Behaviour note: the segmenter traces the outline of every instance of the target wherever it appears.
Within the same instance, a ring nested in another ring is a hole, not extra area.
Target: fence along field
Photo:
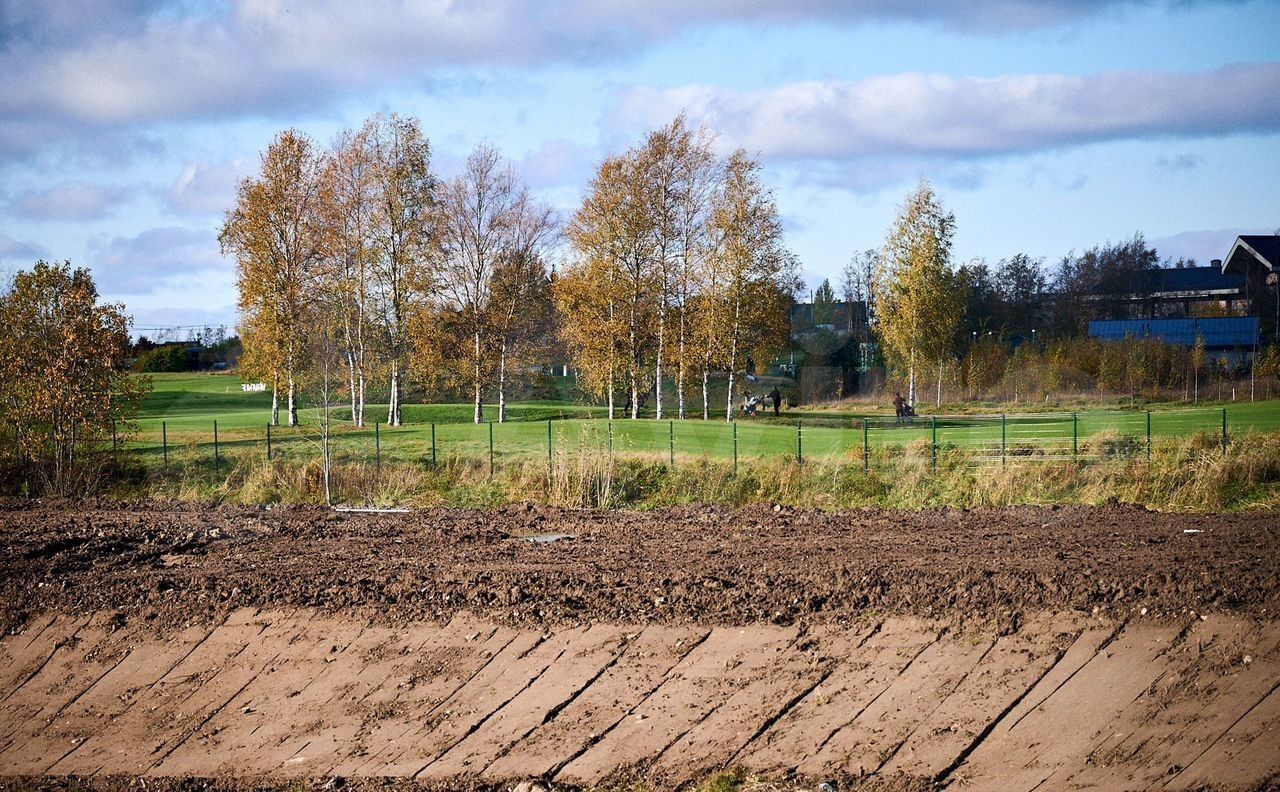
[[[347,409],[333,410],[333,450],[336,462],[431,464],[470,459],[495,468],[506,460],[553,459],[587,452],[663,461],[676,466],[682,459],[709,458],[747,464],[764,459],[823,460],[881,470],[906,465],[1002,464],[1077,460],[1094,462],[1138,457],[1196,435],[1207,447],[1247,441],[1248,434],[1280,428],[1280,402],[1261,402],[1152,410],[1102,410],[1061,413],[920,416],[906,423],[889,416],[805,412],[727,421],[605,419],[601,407],[537,402],[510,405],[507,423],[470,423],[470,405],[405,405],[406,426],[392,428],[377,422],[385,418],[385,406],[370,407],[367,427],[352,427]],[[300,460],[319,455],[319,412],[315,408],[300,411],[301,427],[268,426],[270,394],[244,390],[234,377],[201,375],[156,379],[156,390],[145,405],[136,432],[118,444],[120,451],[133,452],[147,465],[163,465],[177,458],[216,468],[241,455]]]

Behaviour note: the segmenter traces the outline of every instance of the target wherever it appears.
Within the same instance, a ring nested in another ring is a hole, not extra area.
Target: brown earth
[[[537,509],[358,514],[303,508],[153,507],[13,501],[0,512],[0,789],[97,788],[195,789],[211,780],[217,786],[291,785],[298,779],[358,787],[411,784],[495,790],[532,777],[563,788],[641,781],[667,789],[734,767],[792,789],[832,780],[839,789],[1264,789],[1280,780],[1280,520],[1269,514],[1177,516],[1124,507],[824,514],[767,509],[602,513]],[[545,543],[520,537],[569,534]]]
[[[301,607],[355,614],[382,622],[445,621],[463,609],[509,625],[572,624],[611,621],[678,624],[847,623],[873,613],[911,615],[959,624],[990,621],[1008,630],[1024,610],[1178,614],[1219,608],[1270,619],[1280,605],[1280,516],[1271,513],[1177,516],[1130,507],[827,513],[768,509],[677,509],[648,513],[551,510],[530,507],[493,512],[434,510],[402,514],[337,513],[318,508],[127,508],[71,502],[0,509],[0,627],[13,627],[32,615],[54,610],[78,615],[117,608],[124,620],[146,619],[156,630],[210,622],[239,607]],[[513,537],[564,533],[574,538],[543,543]]]

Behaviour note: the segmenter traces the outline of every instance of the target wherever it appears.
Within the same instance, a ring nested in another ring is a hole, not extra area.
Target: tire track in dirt
[[[615,662],[549,720],[537,727],[517,746],[513,746],[481,772],[482,778],[497,780],[525,774],[550,779],[594,746],[638,707],[669,678],[675,668],[711,634],[703,629],[650,627],[641,629],[623,628],[628,641]]]
[[[175,644],[130,627],[96,638],[99,626],[78,627],[87,651],[67,652],[66,680],[49,672],[14,691],[24,708],[3,710],[0,726],[22,738],[3,754],[5,773],[134,774],[151,778],[245,776],[285,779],[331,774],[359,777],[395,776],[439,783],[470,779],[494,783],[532,777],[589,785],[635,776],[665,790],[731,765],[779,775],[925,779],[975,789],[1041,790],[1068,786],[1192,788],[1204,781],[1248,785],[1276,772],[1275,730],[1280,726],[1280,635],[1271,623],[1217,617],[1178,624],[1133,621],[1118,627],[1070,615],[1034,615],[1012,634],[956,633],[934,623],[895,617],[860,627],[643,627],[603,624],[551,631],[514,631],[462,614],[446,625],[377,626],[311,612],[247,610],[209,631],[193,629]],[[13,721],[38,704],[57,716],[25,727]],[[0,638],[3,648],[31,645],[29,636]],[[93,646],[121,649],[122,656],[97,655]],[[85,737],[70,752],[69,733]]]

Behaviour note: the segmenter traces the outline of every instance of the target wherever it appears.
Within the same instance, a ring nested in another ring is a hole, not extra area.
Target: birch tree
[[[335,334],[342,348],[353,424],[358,427],[364,426],[367,381],[371,362],[369,316],[370,282],[375,253],[372,218],[375,208],[374,156],[366,130],[354,131],[346,130],[334,142],[325,173],[327,184],[324,222],[326,226],[328,244],[323,274],[326,292],[335,303],[338,320]]]
[[[937,403],[941,401],[941,370],[962,318],[964,291],[952,270],[951,253],[955,224],[954,215],[944,209],[930,184],[923,180],[901,206],[882,253],[874,282],[879,334],[888,353],[898,364],[906,367],[909,375],[908,402],[914,406],[916,399],[917,365],[936,364],[939,369]]]
[[[410,343],[409,322],[417,306],[436,290],[438,280],[433,269],[439,219],[437,212],[437,183],[430,169],[430,148],[417,119],[379,115],[367,121],[362,131],[372,156],[373,208],[370,218],[374,254],[370,268],[370,320],[377,323],[389,378],[388,425],[402,425],[402,391]]]
[[[615,270],[609,263],[599,259],[575,258],[568,263],[553,285],[552,294],[557,312],[561,318],[560,337],[574,362],[580,385],[588,394],[605,400],[609,419],[615,418],[615,398],[622,347],[617,307],[623,300]]]
[[[797,284],[797,263],[783,243],[783,228],[772,193],[761,183],[759,163],[739,150],[731,155],[725,165],[723,182],[714,199],[711,221],[714,267],[719,274],[719,281],[713,285],[706,308],[718,314],[728,371],[727,420],[732,421],[735,382],[740,360],[750,351],[759,352],[784,343],[787,311]]]
[[[682,114],[670,124],[651,133],[639,154],[646,181],[646,207],[649,214],[656,281],[657,334],[654,367],[656,419],[663,419],[663,373],[670,358],[674,357],[676,369],[675,381],[678,417],[685,418],[686,347],[690,331],[685,308],[705,260],[707,215],[710,197],[715,185],[715,163],[710,136],[704,128],[690,129]],[[676,349],[674,356],[667,354],[673,317]]]
[[[513,364],[528,363],[532,356],[547,350],[553,326],[549,276],[544,261],[544,254],[556,234],[556,220],[551,208],[532,199],[522,186],[515,210],[515,218],[506,248],[494,271],[491,330],[497,342],[497,380],[498,422],[505,422],[508,389]]]
[[[462,376],[473,401],[473,421],[478,424],[484,421],[484,389],[496,364],[491,327],[503,310],[494,304],[494,276],[503,260],[514,260],[514,239],[519,233],[521,207],[528,199],[512,168],[491,145],[481,144],[471,152],[460,175],[445,185],[442,191],[442,289],[467,338],[467,357]]]
[[[267,342],[262,351],[275,357],[271,368],[281,374],[287,391],[288,426],[297,426],[297,376],[305,358],[309,306],[313,297],[317,266],[323,256],[324,244],[320,213],[322,198],[322,162],[309,138],[293,129],[278,134],[263,156],[260,175],[243,179],[238,188],[236,207],[228,212],[219,239],[224,254],[233,254],[237,262],[239,305],[242,317],[249,318],[258,338]],[[272,386],[279,389],[278,378]]]
[[[851,305],[860,302],[864,304],[867,328],[875,328],[876,318],[874,280],[880,254],[878,250],[869,249],[859,253],[855,253],[842,269],[840,279],[841,294],[844,300]],[[853,332],[855,319],[854,312],[851,307],[849,313],[849,322],[848,331]]]
[[[643,169],[635,151],[605,159],[592,182],[586,198],[568,226],[567,235],[574,252],[592,266],[603,267],[608,274],[611,320],[606,324],[610,330],[621,333],[621,361],[630,398],[630,418],[638,418],[641,382],[648,375],[646,356],[654,332],[659,278],[655,275],[652,220],[653,214],[648,204]],[[566,321],[573,321],[572,315],[566,315]]]

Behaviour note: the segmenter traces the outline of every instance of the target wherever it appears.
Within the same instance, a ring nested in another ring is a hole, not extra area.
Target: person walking
[[[893,400],[897,421],[902,422],[905,415],[905,406],[906,402],[901,393],[897,392]]]
[[[775,416],[780,416],[780,406],[782,398],[779,390],[776,385],[774,387],[768,395],[772,402]]]

